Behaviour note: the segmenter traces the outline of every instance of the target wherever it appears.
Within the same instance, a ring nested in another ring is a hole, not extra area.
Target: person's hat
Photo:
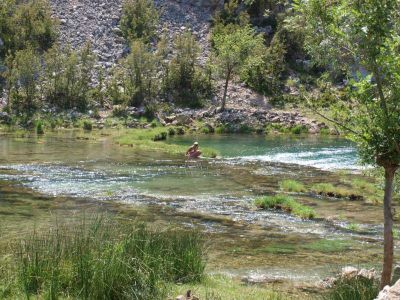
[[[198,145],[198,142],[194,142],[194,145]]]

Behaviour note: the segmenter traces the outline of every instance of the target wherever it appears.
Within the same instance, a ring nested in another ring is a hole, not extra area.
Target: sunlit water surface
[[[342,169],[353,170],[359,169],[356,150],[353,144],[343,139],[313,137],[268,137],[251,135],[182,137],[172,139],[168,142],[188,145],[196,139],[201,145],[214,148],[219,151],[221,157],[217,159],[202,159],[195,161],[188,161],[181,157],[151,152],[138,151],[133,148],[116,146],[110,137],[103,137],[97,140],[82,140],[76,138],[80,133],[70,131],[43,138],[33,137],[18,138],[11,136],[0,136],[0,182],[13,182],[17,194],[20,185],[42,194],[58,197],[67,197],[79,199],[90,199],[95,203],[107,202],[152,207],[151,214],[183,226],[198,226],[211,235],[210,271],[240,275],[253,274],[266,274],[271,277],[295,280],[315,280],[335,271],[337,267],[348,264],[373,265],[379,262],[382,230],[380,208],[361,203],[328,199],[306,194],[298,197],[304,202],[314,207],[321,218],[314,220],[303,220],[280,212],[256,210],[252,201],[260,195],[275,193],[281,179],[296,179],[308,184],[319,182],[335,182],[339,180],[338,175],[327,171]],[[334,251],[315,250],[312,246],[322,240],[340,241],[347,245]],[[356,233],[346,229],[350,222],[357,222],[361,230]],[[332,216],[341,216],[342,221],[325,221]],[[0,215],[3,201],[0,196]]]

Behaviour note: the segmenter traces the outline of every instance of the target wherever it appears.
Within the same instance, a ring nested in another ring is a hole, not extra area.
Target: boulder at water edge
[[[399,280],[392,286],[385,286],[383,290],[380,292],[378,296],[375,300],[399,300],[400,298],[400,280]]]

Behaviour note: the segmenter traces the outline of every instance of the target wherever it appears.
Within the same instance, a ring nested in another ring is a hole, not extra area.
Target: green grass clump
[[[289,192],[297,192],[297,193],[301,192],[305,192],[306,190],[305,186],[301,183],[297,181],[293,180],[284,180],[279,183],[279,185],[281,190]]]
[[[44,132],[44,128],[45,126],[43,121],[41,120],[36,120],[35,123],[35,130],[38,135],[42,135],[46,132]]]
[[[254,132],[254,128],[253,128],[247,124],[241,124],[239,128],[239,133],[246,134],[248,134]]]
[[[322,240],[315,241],[302,246],[302,248],[313,251],[315,251],[323,253],[329,253],[342,252],[347,250],[350,249],[351,245],[349,241],[341,240],[332,240],[320,239]]]
[[[360,231],[360,225],[356,223],[350,223],[345,226],[345,227],[347,230],[356,232]]]
[[[91,131],[93,129],[93,125],[91,121],[89,120],[84,120],[83,123],[83,129],[87,131]]]
[[[379,292],[379,286],[378,282],[374,281],[373,279],[369,279],[364,277],[355,277],[350,279],[343,278],[338,280],[334,285],[323,297],[324,300],[368,300],[375,299]]]
[[[377,204],[382,203],[383,195],[383,191],[375,184],[362,179],[354,179],[351,181],[351,185],[353,189],[357,194],[362,195],[362,196],[366,201],[370,203]]]
[[[315,217],[315,212],[313,209],[298,202],[293,198],[288,196],[282,195],[276,195],[274,196],[266,196],[255,200],[255,205],[260,208],[267,209],[269,208],[282,210],[288,212],[301,218],[307,219],[311,219]]]
[[[164,287],[166,283],[191,283],[200,282],[203,277],[205,267],[204,252],[204,239],[200,233],[192,231],[150,229],[143,224],[121,224],[108,219],[100,218],[75,224],[66,226],[59,225],[45,233],[34,233],[26,239],[21,241],[15,250],[16,277],[15,284],[17,289],[28,299],[32,296],[41,298],[54,299],[67,295],[75,299],[164,299],[166,291]]]
[[[355,199],[360,197],[361,196],[355,194],[347,188],[343,187],[334,186],[333,184],[329,183],[319,183],[312,186],[311,189],[314,192],[321,195],[326,196],[340,198],[348,198]]]
[[[328,128],[321,128],[319,133],[321,134],[319,135],[330,135],[330,129]]]
[[[302,125],[297,125],[293,127],[290,130],[291,133],[294,134],[298,135],[301,134],[308,133],[308,128],[306,126]]]

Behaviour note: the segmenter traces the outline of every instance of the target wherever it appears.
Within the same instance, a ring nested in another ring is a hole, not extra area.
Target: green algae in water
[[[314,241],[303,246],[302,247],[303,249],[320,252],[323,253],[328,253],[343,252],[349,250],[350,250],[352,245],[350,241],[342,240],[330,240],[322,239],[320,240]]]
[[[262,252],[272,254],[293,254],[297,252],[297,249],[295,245],[291,244],[273,244],[268,246],[267,246],[259,250],[258,252]]]

